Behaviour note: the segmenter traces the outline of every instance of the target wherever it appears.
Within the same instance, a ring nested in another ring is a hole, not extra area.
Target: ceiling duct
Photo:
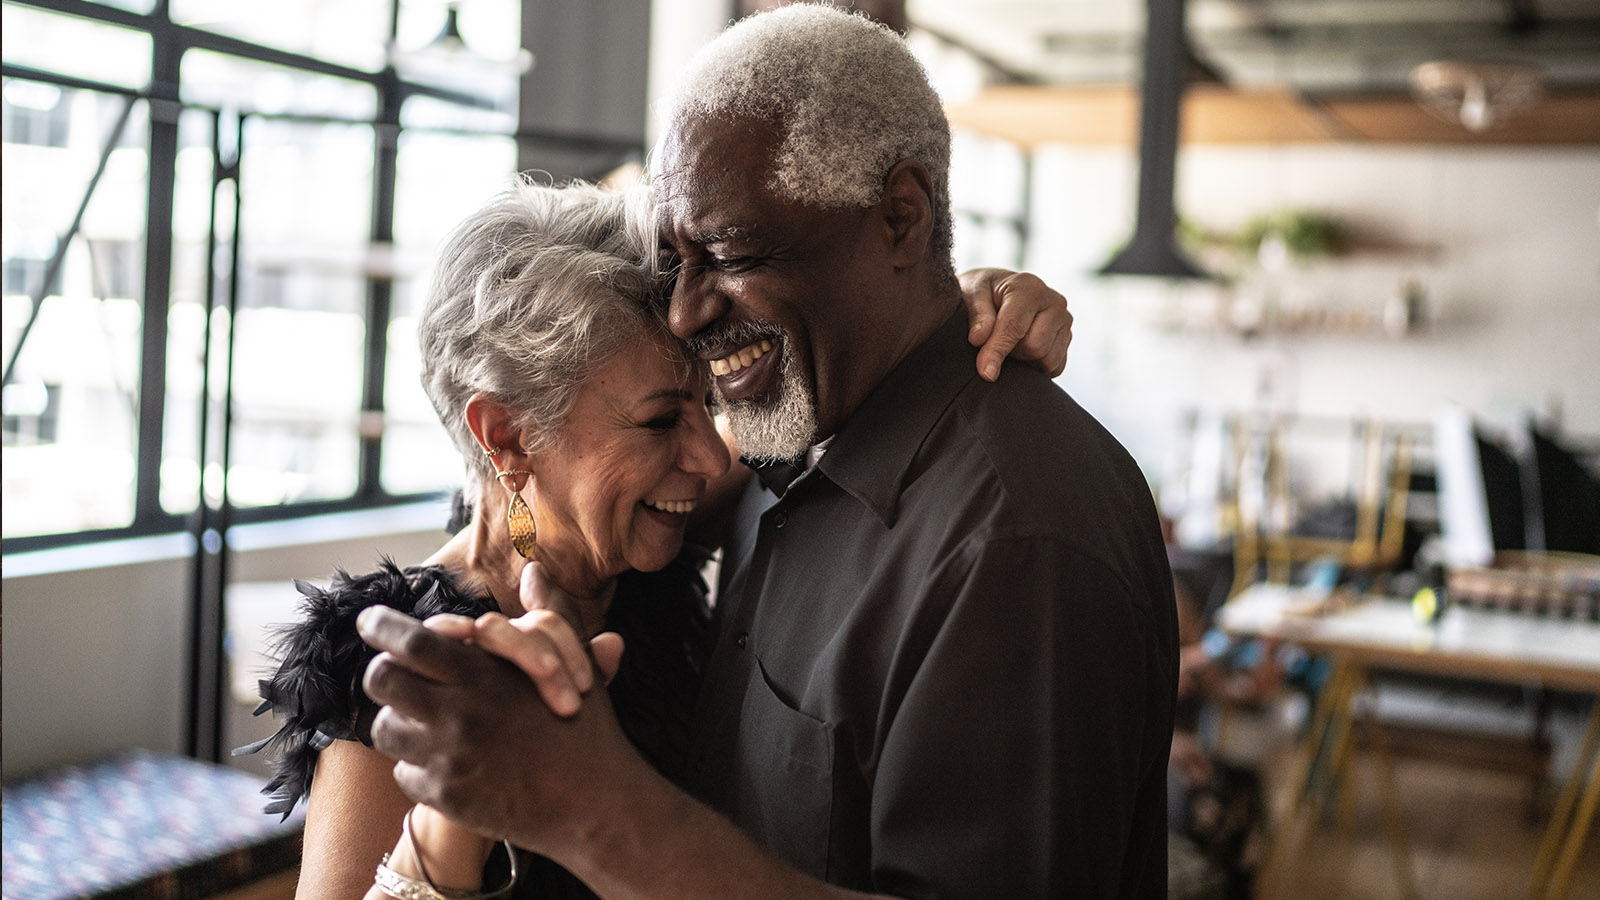
[[[1135,275],[1180,278],[1207,278],[1207,274],[1188,258],[1176,244],[1175,175],[1181,104],[1188,58],[1184,27],[1184,0],[1147,0],[1147,27],[1143,55],[1143,77],[1140,111],[1139,170],[1136,220],[1133,238],[1099,272],[1104,275]]]

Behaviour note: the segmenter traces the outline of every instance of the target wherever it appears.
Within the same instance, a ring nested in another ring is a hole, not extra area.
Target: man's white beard
[[[788,341],[783,340],[778,393],[775,398],[735,400],[719,399],[743,456],[758,461],[787,460],[800,456],[810,448],[817,429],[816,403],[811,387],[799,371],[797,361]]]

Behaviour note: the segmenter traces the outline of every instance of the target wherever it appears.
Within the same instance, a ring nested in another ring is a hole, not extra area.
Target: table
[[[1218,611],[1218,626],[1233,635],[1286,640],[1331,659],[1332,668],[1291,775],[1292,814],[1299,811],[1319,753],[1327,741],[1330,771],[1339,772],[1350,751],[1354,701],[1376,670],[1412,672],[1573,690],[1596,695],[1573,771],[1555,805],[1534,866],[1527,896],[1541,900],[1564,898],[1600,800],[1600,622],[1541,618],[1520,613],[1450,607],[1434,623],[1418,621],[1408,600],[1365,596],[1335,608],[1327,595],[1262,583],[1241,592]],[[1383,785],[1384,816],[1402,888],[1408,897],[1415,896],[1382,730],[1375,728],[1378,769]],[[1262,873],[1262,884],[1268,884],[1278,862],[1294,850],[1287,840],[1275,840]]]

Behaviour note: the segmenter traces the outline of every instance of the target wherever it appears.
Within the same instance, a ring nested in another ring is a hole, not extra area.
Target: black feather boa
[[[303,596],[301,620],[280,630],[275,646],[280,669],[258,683],[263,700],[254,713],[272,710],[282,717],[282,726],[273,736],[234,751],[236,756],[271,748],[278,753],[276,773],[263,790],[271,798],[264,811],[286,817],[309,791],[319,752],[336,740],[356,740],[371,745],[371,725],[378,708],[360,686],[364,671],[376,652],[361,640],[354,625],[360,611],[379,603],[420,619],[444,612],[474,616],[499,609],[490,594],[465,588],[449,570],[438,566],[400,568],[386,557],[375,572],[357,577],[338,570],[326,590],[298,580],[294,584]],[[620,723],[627,737],[658,770],[677,780],[687,757],[693,709],[710,640],[708,592],[700,573],[709,553],[687,544],[675,562],[655,573],[628,572],[621,576],[605,625],[623,636],[626,647],[622,665],[608,689]]]
[[[456,613],[474,617],[499,608],[490,595],[463,590],[444,567],[433,566],[401,568],[385,557],[376,571],[359,577],[337,570],[327,590],[297,579],[294,586],[302,594],[301,620],[278,631],[274,654],[281,664],[276,673],[258,683],[263,702],[255,709],[256,716],[273,709],[282,717],[282,726],[272,737],[233,751],[238,756],[271,747],[278,751],[277,771],[264,790],[272,798],[264,811],[287,817],[299,799],[308,793],[318,753],[336,740],[358,740],[370,746],[370,728],[378,708],[366,695],[361,685],[366,666],[377,653],[357,635],[355,624],[359,612],[378,603],[420,619],[441,613]]]

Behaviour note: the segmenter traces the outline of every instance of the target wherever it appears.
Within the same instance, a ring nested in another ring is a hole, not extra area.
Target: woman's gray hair
[[[864,17],[822,5],[794,4],[747,17],[723,33],[694,57],[672,102],[669,121],[675,125],[689,118],[754,118],[776,124],[785,137],[776,155],[771,189],[790,201],[825,208],[866,207],[878,202],[889,170],[902,160],[912,159],[926,167],[932,182],[935,228],[933,250],[937,258],[950,258],[952,228],[948,181],[950,133],[943,107],[922,66],[895,32]]]
[[[466,402],[478,392],[489,392],[530,436],[521,449],[533,452],[552,445],[583,384],[615,355],[652,328],[662,328],[660,285],[645,262],[641,212],[621,193],[583,184],[555,188],[521,180],[457,226],[442,250],[418,328],[424,389],[466,462],[466,501],[476,503],[495,471],[466,424]]]

